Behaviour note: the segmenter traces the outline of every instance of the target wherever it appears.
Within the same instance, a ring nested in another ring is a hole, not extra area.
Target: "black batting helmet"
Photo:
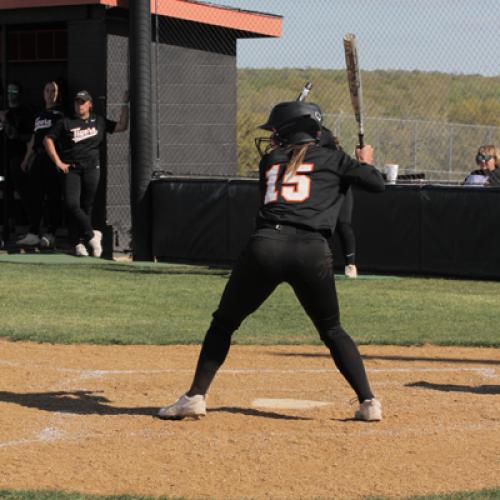
[[[320,136],[322,123],[322,112],[317,104],[295,101],[279,103],[272,109],[267,122],[258,127],[263,129],[273,131],[278,142],[292,144],[299,144],[312,141],[318,141]]]

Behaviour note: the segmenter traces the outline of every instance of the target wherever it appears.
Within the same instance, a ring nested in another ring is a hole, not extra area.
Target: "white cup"
[[[396,184],[396,182],[398,174],[399,165],[397,164],[387,164],[384,166],[384,170],[386,175],[386,180],[388,184]]]

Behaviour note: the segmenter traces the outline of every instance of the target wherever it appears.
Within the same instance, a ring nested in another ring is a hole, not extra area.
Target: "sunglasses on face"
[[[485,163],[494,157],[491,155],[484,155],[478,154],[476,157],[476,162],[479,163],[484,161]]]

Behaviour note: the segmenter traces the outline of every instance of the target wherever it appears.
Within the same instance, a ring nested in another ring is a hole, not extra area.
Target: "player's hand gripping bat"
[[[358,127],[359,147],[364,148],[364,125],[362,88],[359,64],[357,50],[356,36],[351,33],[345,34],[343,39],[346,63],[347,75],[351,100],[356,120]]]

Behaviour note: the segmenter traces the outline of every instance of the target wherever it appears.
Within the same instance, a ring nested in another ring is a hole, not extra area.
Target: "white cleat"
[[[355,413],[354,417],[356,420],[371,421],[382,421],[382,413],[381,404],[378,399],[373,398],[366,400],[361,403],[359,409]]]
[[[89,244],[92,249],[93,256],[96,257],[101,257],[102,253],[102,248],[101,244],[102,238],[102,234],[99,230],[94,230],[94,236],[89,240]]]
[[[84,257],[89,256],[87,249],[83,243],[80,243],[75,246],[75,255],[80,257]]]
[[[55,238],[54,234],[48,233],[46,233],[41,237],[40,242],[40,248],[44,248],[48,249],[49,248],[53,248],[55,244]]]
[[[199,418],[206,415],[206,406],[205,397],[202,395],[195,395],[191,397],[184,395],[173,404],[160,409],[158,412],[158,417],[162,419],[171,420],[179,420],[186,417]]]
[[[357,278],[357,269],[355,265],[354,264],[350,264],[350,265],[345,266],[345,276],[350,279],[353,279]]]

